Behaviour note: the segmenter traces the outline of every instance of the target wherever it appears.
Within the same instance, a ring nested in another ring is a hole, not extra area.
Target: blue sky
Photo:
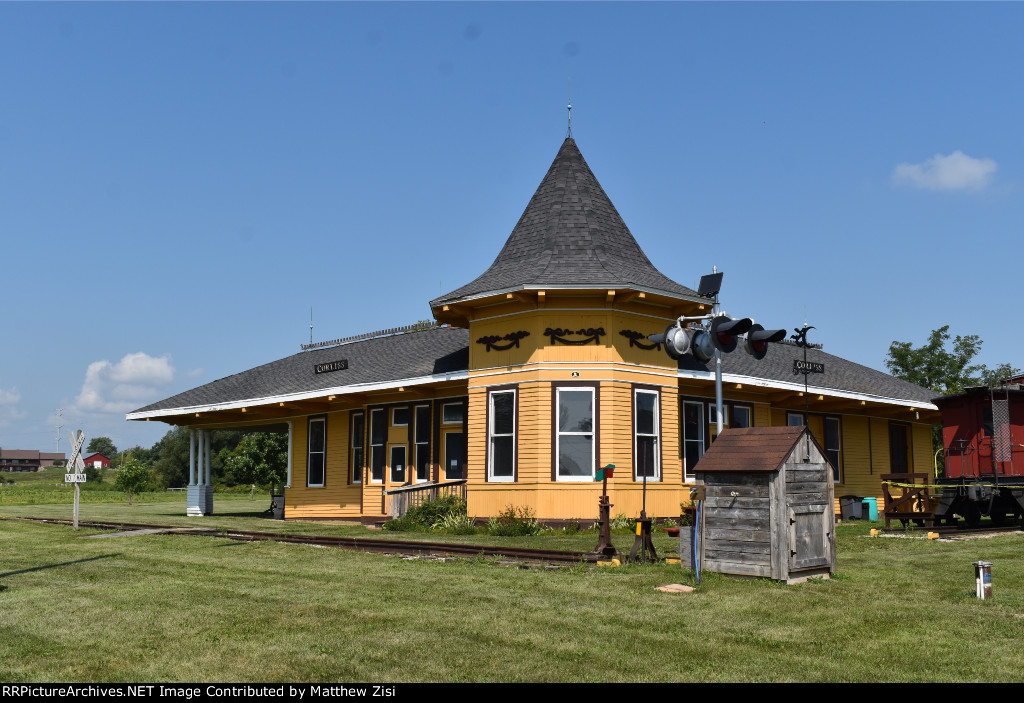
[[[0,3],[0,259],[5,283],[0,312],[0,447],[54,450],[56,408],[63,408],[63,451],[72,428],[112,437],[119,447],[153,444],[169,427],[160,423],[127,423],[123,413],[191,387],[288,355],[308,341],[311,306],[317,341],[406,324],[429,317],[428,300],[474,279],[495,257],[565,138],[567,83],[572,85],[573,135],[591,167],[652,262],[672,279],[691,286],[714,265],[725,271],[723,307],[772,327],[817,326],[811,337],[831,353],[880,369],[892,340],[923,343],[931,330],[949,323],[954,334],[980,334],[983,363],[1021,362],[1022,330],[1009,321],[1022,223],[1024,3],[933,3],[236,3]]]

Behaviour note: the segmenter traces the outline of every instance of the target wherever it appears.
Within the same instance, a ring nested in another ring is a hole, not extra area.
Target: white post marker
[[[65,483],[74,483],[74,497],[73,520],[74,530],[78,531],[79,505],[80,491],[79,484],[86,482],[86,477],[84,473],[85,464],[81,454],[81,449],[84,442],[84,432],[80,429],[71,435],[72,451],[71,455],[66,466],[67,469],[73,469],[75,473],[65,473]]]

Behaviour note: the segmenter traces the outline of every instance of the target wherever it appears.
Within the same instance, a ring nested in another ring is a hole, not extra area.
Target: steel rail
[[[394,553],[406,555],[433,555],[475,557],[502,557],[510,559],[557,564],[597,563],[599,555],[592,553],[530,548],[504,547],[497,546],[371,538],[339,537],[256,531],[213,527],[199,528],[184,526],[141,523],[91,521],[80,521],[79,526],[103,529],[161,529],[173,534],[224,538],[242,541],[270,541],[338,548],[377,553]],[[56,524],[72,524],[67,520],[50,518],[15,517],[7,519],[14,519]]]

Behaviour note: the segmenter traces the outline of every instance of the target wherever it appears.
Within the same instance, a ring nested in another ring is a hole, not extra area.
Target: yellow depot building
[[[567,139],[492,265],[473,281],[430,302],[435,322],[309,346],[296,355],[221,379],[129,413],[127,419],[161,421],[191,429],[189,514],[213,511],[207,431],[216,428],[269,429],[289,434],[289,461],[284,517],[380,521],[412,496],[456,488],[467,495],[469,515],[488,518],[509,506],[528,509],[545,521],[596,519],[601,485],[593,480],[597,469],[611,463],[617,468],[608,484],[614,514],[639,515],[645,475],[647,514],[653,517],[678,516],[699,460],[712,441],[716,426],[714,361],[703,363],[688,354],[676,361],[650,339],[682,316],[709,315],[712,301],[662,275],[648,260],[586,163],[572,138]],[[810,348],[806,359],[825,371],[808,376],[808,393],[792,364],[805,350],[774,344],[763,360],[738,351],[726,355],[723,365],[723,421],[726,426],[808,425],[833,465],[836,495],[882,496],[881,474],[932,471],[931,426],[939,416],[926,389]]]

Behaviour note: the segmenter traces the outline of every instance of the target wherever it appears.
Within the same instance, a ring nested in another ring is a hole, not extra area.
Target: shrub
[[[472,521],[467,516],[467,505],[465,499],[454,495],[450,495],[426,502],[409,510],[402,517],[385,522],[381,529],[392,531],[429,531],[433,529],[443,530],[445,521],[459,529],[464,529],[466,525],[472,526]],[[457,534],[466,534],[465,531]]]
[[[521,536],[538,534],[542,529],[537,521],[533,512],[529,507],[517,508],[509,504],[498,516],[489,519],[487,530],[489,534],[496,536]]]
[[[610,527],[612,531],[622,533],[624,532],[631,533],[635,532],[636,521],[632,518],[628,518],[625,514],[619,513],[616,517],[612,519]]]

